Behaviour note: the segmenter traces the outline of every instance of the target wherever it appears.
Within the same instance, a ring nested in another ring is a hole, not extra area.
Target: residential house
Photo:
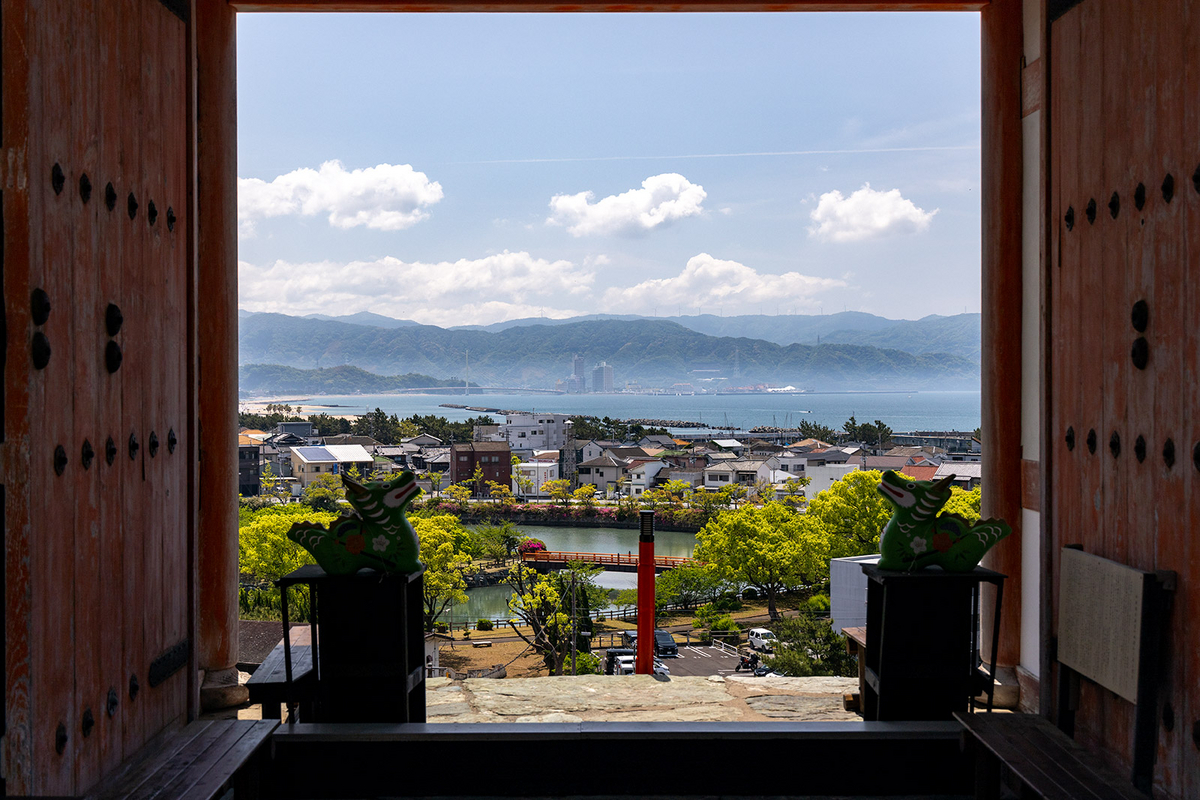
[[[302,490],[327,474],[344,474],[354,467],[365,478],[371,474],[374,463],[373,457],[360,445],[341,445],[339,446],[303,446],[290,448],[295,475]]]
[[[814,466],[811,462],[807,465],[806,476],[810,478],[810,483],[806,490],[806,496],[812,498],[821,492],[830,488],[834,482],[859,469],[859,465],[853,461],[848,463],[823,464]]]
[[[619,447],[621,443],[613,440],[594,440],[588,440],[577,446],[579,463],[581,463],[597,458],[612,448]]]
[[[710,441],[710,446],[717,450],[732,453],[739,457],[745,452],[745,446],[740,442],[734,439],[719,439]]]
[[[893,433],[891,440],[894,446],[916,446],[942,448],[946,453],[948,460],[957,461],[976,461],[981,457],[982,449],[980,441],[973,434],[955,431],[918,431],[905,433]]]
[[[780,468],[779,462],[773,457],[766,458],[756,457],[752,458],[747,456],[728,463],[734,470],[736,483],[750,488],[761,481],[769,481],[771,472]]]
[[[543,459],[534,461],[522,462],[514,466],[512,480],[512,490],[515,496],[523,498],[545,499],[549,497],[549,493],[545,486],[548,481],[557,480],[560,476],[560,466],[557,460],[547,461]],[[524,488],[520,485],[523,479],[528,484]]]
[[[578,478],[580,485],[589,484],[595,485],[598,491],[608,494],[618,491],[625,474],[627,462],[606,453],[596,458],[584,462],[578,466]]]
[[[624,493],[634,497],[639,496],[652,487],[658,474],[669,465],[661,459],[637,459],[632,461],[626,471],[626,477],[622,486],[626,487]]]
[[[238,473],[239,495],[248,497],[258,495],[260,491],[260,469],[262,442],[245,434],[238,434]]]
[[[934,479],[939,480],[949,475],[954,475],[953,485],[966,490],[972,490],[980,485],[982,473],[982,464],[977,462],[949,462],[940,465],[934,475]]]
[[[903,468],[900,472],[911,479],[922,481],[926,481],[934,479],[939,467],[938,465],[910,465]]]
[[[507,486],[512,484],[511,450],[506,442],[474,442],[452,445],[449,451],[450,474],[449,479],[451,484],[468,484],[475,496],[487,496],[489,490],[485,482],[492,481]],[[482,481],[477,485],[472,481],[477,467],[482,471]]]
[[[706,491],[718,491],[728,486],[736,484],[736,471],[731,462],[721,461],[706,467],[703,471],[703,486]]]
[[[774,457],[778,464],[778,468],[786,471],[796,476],[803,477],[805,472],[808,461],[807,455],[796,453],[789,449],[785,449]]]
[[[637,446],[644,448],[658,448],[668,450],[672,450],[676,448],[677,444],[671,436],[663,434],[652,434],[644,436],[636,442]]]
[[[414,437],[405,438],[401,440],[401,444],[408,445],[414,445],[422,448],[439,446],[443,444],[442,440],[436,437],[426,433],[421,433]]]
[[[376,449],[382,446],[381,443],[369,436],[349,434],[338,434],[336,435],[321,437],[321,445],[360,445],[372,453],[376,452]]]
[[[876,470],[881,471],[890,470],[903,471],[903,469],[913,463],[913,459],[905,456],[866,456],[865,459],[860,459],[860,467],[867,470]]]
[[[506,414],[506,422],[499,426],[498,434],[501,441],[506,441],[513,452],[520,453],[529,453],[536,450],[561,450],[569,446],[571,424],[569,415],[550,413],[534,413],[530,414]]]

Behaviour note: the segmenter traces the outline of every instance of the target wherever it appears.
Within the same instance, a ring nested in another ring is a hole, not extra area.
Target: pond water
[[[597,553],[637,553],[639,530],[629,529],[536,526],[526,525],[519,528],[523,534],[544,541],[548,550]],[[484,618],[502,618],[508,615],[507,601],[512,592],[506,584],[468,589],[468,603],[450,608],[440,619],[458,626]],[[655,536],[655,555],[678,557],[691,557],[695,544],[695,534],[671,531],[656,531]],[[636,588],[636,573],[602,572],[598,579],[599,585],[615,590]]]

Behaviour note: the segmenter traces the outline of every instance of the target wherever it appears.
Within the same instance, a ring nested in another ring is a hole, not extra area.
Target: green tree
[[[350,420],[343,417],[335,417],[323,412],[322,413],[310,415],[307,420],[321,436],[333,436],[343,434],[350,434],[352,426]]]
[[[673,508],[680,508],[689,501],[694,492],[693,486],[687,481],[673,479],[665,482],[659,490],[663,502]]]
[[[685,607],[693,607],[699,604],[710,602],[728,588],[728,583],[719,576],[716,570],[699,563],[682,564],[665,572],[656,579],[656,593],[661,592],[666,602],[677,603]]]
[[[749,488],[748,493],[750,501],[756,504],[761,505],[774,499],[774,488],[770,481],[766,479],[760,478]]]
[[[778,618],[776,603],[778,594],[787,588],[814,583],[828,575],[829,546],[824,534],[808,517],[781,503],[770,502],[761,508],[749,506],[733,511],[723,512],[708,522],[698,534],[694,558],[711,566],[721,578],[733,582],[750,584],[767,597],[769,614],[772,619]]]
[[[769,660],[772,667],[794,677],[819,676],[839,676],[850,677],[858,675],[856,658],[847,654],[845,637],[834,631],[829,618],[802,614],[798,617],[787,619],[771,625],[780,642],[775,646],[776,655]]]
[[[891,516],[891,506],[877,490],[883,473],[872,470],[851,472],[809,501],[807,516],[817,522],[828,537],[831,558],[876,553],[878,549],[879,534]]]
[[[340,510],[342,501],[345,497],[345,490],[340,476],[333,473],[326,473],[312,482],[303,490],[300,501],[315,510],[335,512]]]
[[[484,474],[480,464],[476,464],[472,476],[463,483],[471,483],[473,494],[476,496],[483,496],[485,488]]]
[[[786,504],[798,509],[802,508],[807,504],[807,499],[803,489],[811,483],[811,478],[805,477],[791,478],[784,483],[784,497],[782,501]]]
[[[569,615],[563,611],[563,596],[549,576],[540,575],[537,571],[520,563],[515,563],[504,580],[514,592],[507,603],[513,618],[509,621],[515,633],[541,657],[550,675],[562,675],[564,661],[569,651],[571,621]],[[528,633],[521,627],[528,628]]]
[[[803,438],[811,438],[829,444],[835,443],[839,438],[838,432],[827,426],[811,422],[807,420],[801,420],[798,426],[799,435]]]
[[[969,491],[964,490],[958,487],[952,487],[950,498],[942,509],[942,513],[955,513],[973,523],[978,521],[981,516],[981,488],[977,487]]]
[[[570,481],[567,479],[554,479],[544,483],[543,488],[550,496],[553,500],[561,502],[565,506],[569,506],[572,495],[572,491],[570,487]]]
[[[442,473],[438,472],[430,471],[427,474],[430,481],[432,491],[435,497],[438,496],[440,487],[443,477]]]
[[[489,494],[497,504],[507,506],[513,504],[513,498],[511,488],[509,485],[488,480],[486,484],[489,490]]]
[[[594,495],[597,488],[592,484],[584,484],[573,492],[572,496],[577,503],[581,504],[584,508],[589,510],[595,508],[595,499]]]
[[[469,500],[471,496],[471,490],[466,486],[460,483],[450,485],[445,491],[445,495],[448,497],[458,506],[461,513],[466,513],[469,506]]]
[[[275,475],[272,469],[270,462],[266,462],[263,467],[260,479],[261,490],[264,495],[279,499],[284,502],[291,492],[287,482]]]
[[[499,562],[506,562],[508,558],[511,558],[522,538],[521,532],[515,528],[511,522],[507,521],[497,525],[486,524],[476,527],[476,537],[480,540],[483,553]]]
[[[396,444],[402,439],[402,428],[401,423],[396,414],[388,415],[381,409],[377,407],[374,411],[358,416],[351,425],[351,432],[355,435],[368,436],[383,444]]]
[[[465,533],[454,516],[448,515],[439,515],[432,517],[412,519],[412,524],[420,540],[420,559],[426,568],[423,577],[425,631],[432,631],[437,620],[451,604],[467,602],[466,585],[462,570],[470,561],[470,557],[458,547]]]

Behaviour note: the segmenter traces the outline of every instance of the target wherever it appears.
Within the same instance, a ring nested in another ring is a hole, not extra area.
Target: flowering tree
[[[423,578],[424,598],[424,622],[426,631],[432,630],[437,620],[451,604],[467,602],[466,584],[462,571],[471,558],[456,545],[463,537],[463,532],[456,518],[450,515],[440,515],[425,518],[415,518],[410,520],[420,539],[420,560],[426,566]]]
[[[569,506],[572,495],[569,479],[557,479],[548,481],[543,484],[543,489],[547,491],[552,499],[560,502],[565,506]]]
[[[509,608],[514,617],[509,623],[518,636],[537,652],[551,675],[562,675],[564,662],[570,647],[570,618],[562,609],[562,595],[548,576],[541,575],[534,569],[519,563],[513,565],[504,581],[514,590],[509,602]],[[528,633],[517,626],[528,628]]]

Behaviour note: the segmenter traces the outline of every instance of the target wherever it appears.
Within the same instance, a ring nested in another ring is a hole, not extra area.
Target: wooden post
[[[995,0],[981,12],[982,105],[982,147],[985,154],[982,167],[982,307],[983,349],[981,405],[983,450],[982,511],[984,517],[1001,517],[1011,525],[1013,533],[994,548],[985,559],[985,566],[1008,576],[1007,596],[1018,600],[1021,596],[1021,414],[1020,395],[1022,356],[1022,173],[1021,72],[1023,48],[1022,0]],[[1001,666],[1013,666],[1020,661],[1020,606],[1012,601],[1003,613],[998,659]],[[982,629],[991,630],[992,588],[984,588]]]
[[[205,673],[200,702],[207,707],[238,703],[245,690],[236,681],[238,548],[237,543],[237,382],[236,13],[222,0],[196,0],[194,25],[197,47],[196,68],[197,182],[196,186],[198,282],[202,290],[198,299],[197,316],[199,456],[199,519],[197,542],[198,641],[196,645],[198,668]]]
[[[635,661],[635,674],[653,674],[655,615],[656,610],[655,599],[654,516],[654,511],[640,511],[639,561],[637,571],[638,618],[637,627],[638,634]]]

